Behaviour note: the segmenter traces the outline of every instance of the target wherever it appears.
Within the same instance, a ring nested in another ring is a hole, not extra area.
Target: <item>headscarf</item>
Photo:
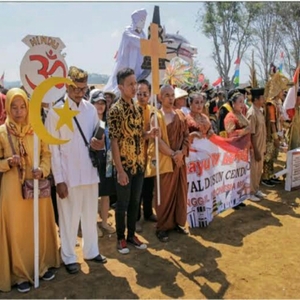
[[[13,88],[8,91],[6,97],[5,109],[7,114],[7,117],[5,123],[8,129],[10,134],[15,136],[17,139],[17,146],[19,150],[21,165],[20,164],[21,174],[21,181],[23,182],[25,178],[25,170],[26,164],[25,157],[28,153],[28,152],[24,143],[24,137],[27,135],[33,135],[33,130],[29,122],[29,104],[27,96],[25,92],[21,89],[17,88]],[[11,113],[11,106],[13,101],[16,96],[20,96],[23,99],[27,109],[27,115],[24,124],[17,124],[13,119]]]
[[[147,11],[144,9],[138,9],[140,10],[136,10],[131,14],[132,22],[132,26],[135,31],[136,27],[136,26],[138,22],[142,19],[146,19],[147,15]]]
[[[4,94],[0,93],[0,125],[4,124],[6,117],[5,106],[6,96]]]

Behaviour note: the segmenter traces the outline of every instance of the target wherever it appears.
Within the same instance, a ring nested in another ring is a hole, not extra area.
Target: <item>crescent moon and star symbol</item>
[[[44,125],[40,116],[42,101],[45,95],[50,89],[58,84],[62,84],[75,85],[70,79],[62,77],[52,77],[45,80],[36,87],[33,92],[29,105],[29,120],[32,126],[34,131],[39,138],[48,144],[54,144],[58,145],[67,143],[70,140],[65,140],[59,139],[55,137],[49,133]],[[55,129],[58,130],[65,124],[73,133],[74,129],[72,119],[80,112],[75,110],[70,110],[69,105],[68,98],[64,104],[63,108],[53,108],[55,112],[59,115],[59,119]]]

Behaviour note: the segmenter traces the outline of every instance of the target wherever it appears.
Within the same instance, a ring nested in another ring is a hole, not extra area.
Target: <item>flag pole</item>
[[[39,201],[39,187],[38,183],[39,183],[38,179],[34,179],[34,287],[37,288],[39,287]],[[39,140],[36,134],[34,134],[34,169],[37,169],[39,165],[39,161],[38,144]]]

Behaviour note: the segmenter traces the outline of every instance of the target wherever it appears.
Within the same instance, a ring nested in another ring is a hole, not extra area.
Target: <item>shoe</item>
[[[141,242],[136,236],[132,236],[134,237],[128,237],[127,239],[127,243],[131,244],[131,245],[135,246],[135,248],[142,250],[146,249],[147,247],[147,245],[146,244]]]
[[[280,184],[282,181],[276,178],[271,178],[270,181],[271,183],[276,184]]]
[[[72,263],[70,264],[65,264],[65,267],[66,269],[69,274],[74,274],[79,272],[79,267],[77,263]]]
[[[100,229],[98,225],[97,227],[98,237],[103,237],[104,235],[102,229],[101,231],[101,227]]]
[[[128,246],[127,248],[127,243],[125,239],[120,239],[122,240],[118,240],[117,247],[118,252],[122,254],[128,254],[130,252]]]
[[[262,200],[254,195],[250,195],[249,200],[254,202],[258,202]]]
[[[257,197],[267,197],[267,194],[264,193],[260,191],[259,191],[254,195]]]
[[[147,221],[152,222],[157,222],[157,216],[153,214],[148,218],[144,218],[146,222]]]
[[[269,187],[275,187],[275,184],[273,183],[269,180],[262,180],[261,183],[266,186]]]
[[[54,279],[55,278],[55,274],[51,271],[48,270],[42,277],[42,280],[46,281],[50,281]]]
[[[242,201],[238,206],[241,207],[246,207],[246,203],[245,205]]]
[[[17,290],[21,293],[25,293],[30,291],[30,286],[29,282],[24,282],[20,284],[17,284]]]
[[[136,223],[136,227],[135,231],[139,233],[142,232],[143,229],[142,228],[141,222],[139,221],[137,222]]]
[[[103,225],[103,224],[101,225],[102,229],[104,229],[108,234],[112,234],[116,232],[116,229],[113,227],[107,224]]]
[[[160,242],[168,242],[169,239],[167,231],[156,231],[156,235]]]
[[[185,227],[178,225],[176,225],[175,230],[179,233],[187,235],[189,234],[189,232]]]
[[[87,261],[91,261],[99,263],[105,264],[107,261],[106,257],[100,254],[97,255],[97,256],[92,259],[86,259]]]

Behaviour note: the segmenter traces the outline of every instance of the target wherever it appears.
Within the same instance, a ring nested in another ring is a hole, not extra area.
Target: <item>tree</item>
[[[203,68],[201,66],[199,61],[197,60],[193,60],[191,67],[191,73],[193,77],[190,80],[191,83],[193,84],[197,84],[198,82],[199,75],[203,73]]]
[[[213,49],[212,58],[214,59],[219,76],[223,78],[223,85],[227,88],[231,88],[233,83],[233,76],[231,79],[229,75],[233,62],[238,56],[241,60],[251,42],[251,29],[250,25],[258,9],[259,4],[255,4],[248,2],[204,2],[204,12],[199,10],[196,22],[199,30],[202,30],[206,37],[212,39],[213,43]]]
[[[290,76],[294,75],[292,70],[295,70],[298,65],[300,61],[300,2],[276,2],[275,5],[276,13],[279,17],[278,24],[281,36],[282,46],[285,50],[285,55],[286,57],[285,64],[288,69]]]
[[[269,78],[269,72],[270,64],[275,62],[276,58],[279,57],[281,42],[281,38],[279,30],[278,19],[275,9],[275,2],[265,2],[259,4],[257,13],[251,24],[253,36],[253,46],[256,50],[256,57],[258,58],[259,62],[258,66],[260,78],[266,82]]]

